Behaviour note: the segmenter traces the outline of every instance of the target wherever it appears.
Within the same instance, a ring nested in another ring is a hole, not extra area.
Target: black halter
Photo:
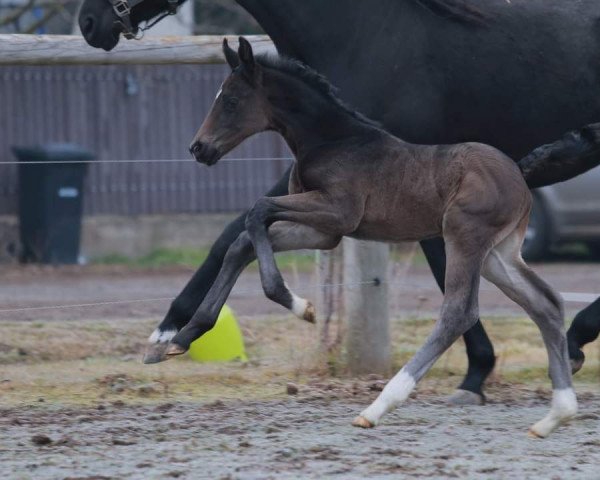
[[[130,17],[131,9],[135,6],[144,1],[145,0],[108,0],[112,6],[115,13],[119,18],[117,22],[121,28],[121,31],[124,37],[128,39],[139,39],[142,37],[137,35],[138,31],[144,32],[146,30],[152,27],[167,16],[177,14],[178,0],[167,0],[167,11],[154,20],[152,23],[148,24],[143,28],[138,29],[134,29]]]

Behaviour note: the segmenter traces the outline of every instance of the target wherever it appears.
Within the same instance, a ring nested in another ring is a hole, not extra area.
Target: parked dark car
[[[546,257],[552,247],[562,244],[576,241],[585,243],[595,257],[600,257],[600,166],[584,174],[565,182],[538,189],[533,191],[534,202],[522,252],[524,257],[529,260],[538,260]]]

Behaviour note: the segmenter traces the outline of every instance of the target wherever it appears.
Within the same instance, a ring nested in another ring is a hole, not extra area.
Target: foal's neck
[[[275,72],[265,76],[271,110],[271,128],[281,134],[298,160],[316,150],[328,144],[337,143],[370,135],[379,130],[376,126],[345,108],[323,93],[306,84],[301,80],[279,72]]]

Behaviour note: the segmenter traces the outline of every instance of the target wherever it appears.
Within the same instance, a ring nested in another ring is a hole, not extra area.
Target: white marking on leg
[[[404,368],[391,379],[377,398],[371,405],[360,414],[374,426],[380,421],[381,417],[405,401],[416,385],[414,378]]]
[[[553,391],[553,396],[551,410],[545,417],[530,428],[531,433],[539,437],[545,438],[563,422],[573,417],[577,412],[577,401],[575,393],[572,388],[567,388],[563,389],[558,389]]]
[[[298,296],[290,291],[292,298],[292,307],[291,309],[294,314],[303,320],[309,302],[305,299]]]
[[[167,343],[179,332],[175,329],[171,329],[163,331],[157,328],[149,337],[148,342],[152,344],[161,343]]]
[[[284,281],[285,287],[292,296],[292,301],[291,310],[295,315],[301,319],[304,319],[309,303],[307,300],[297,295],[289,288],[288,284]]]

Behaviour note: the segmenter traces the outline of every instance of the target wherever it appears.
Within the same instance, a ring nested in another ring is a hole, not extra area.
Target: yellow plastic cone
[[[242,335],[233,311],[226,305],[224,305],[213,328],[191,344],[189,351],[189,355],[193,360],[201,362],[240,360],[247,361],[243,339]]]

